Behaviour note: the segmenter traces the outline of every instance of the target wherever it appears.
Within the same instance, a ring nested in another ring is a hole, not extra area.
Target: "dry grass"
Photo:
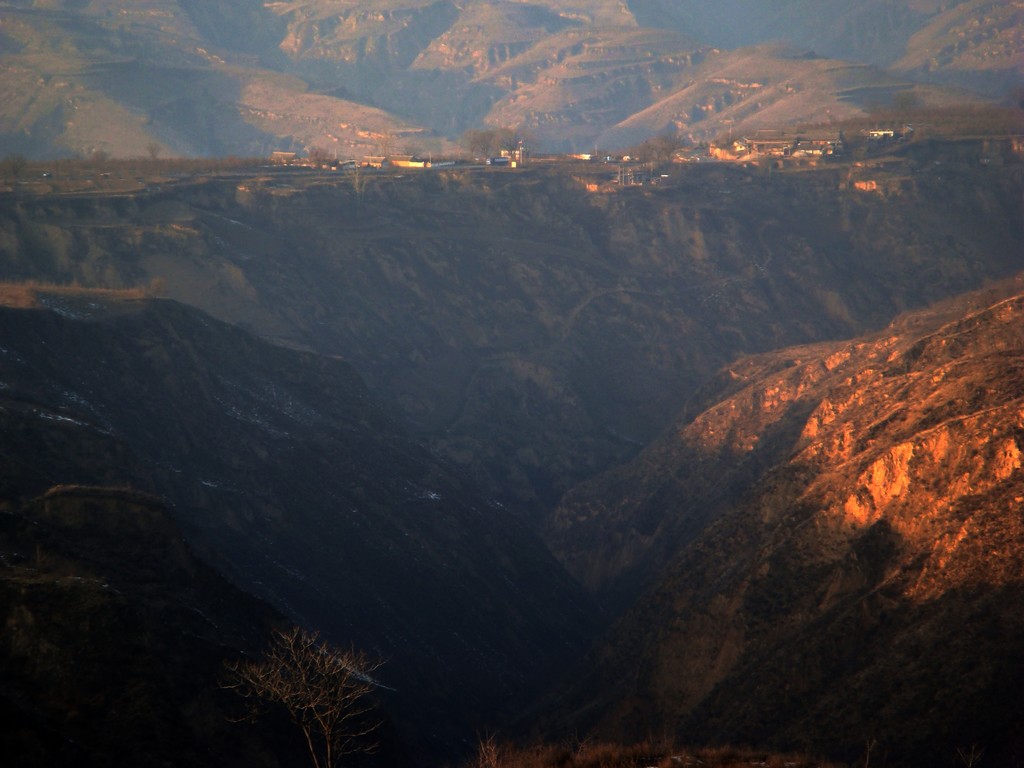
[[[36,289],[31,285],[23,283],[0,283],[0,305],[15,308],[33,308],[38,306]]]
[[[42,306],[41,298],[49,296],[76,299],[102,299],[118,301],[135,300],[160,297],[164,291],[164,282],[158,278],[145,287],[136,287],[120,289],[82,287],[76,284],[57,284],[34,281],[16,282],[0,282],[0,306],[28,309]]]
[[[773,753],[767,751],[728,746],[693,748],[678,748],[667,742],[645,742],[629,745],[590,741],[559,745],[542,744],[526,747],[499,743],[492,737],[481,739],[476,755],[466,764],[465,768],[727,768],[841,768],[838,764],[812,758],[806,755]]]

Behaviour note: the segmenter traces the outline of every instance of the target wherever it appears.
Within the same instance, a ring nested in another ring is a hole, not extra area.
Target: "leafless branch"
[[[230,663],[225,687],[232,688],[254,703],[277,703],[283,705],[303,733],[314,768],[334,768],[343,755],[374,750],[377,746],[370,737],[381,723],[370,715],[374,707],[370,695],[378,686],[372,677],[382,664],[355,649],[341,650],[323,642],[318,633],[297,628],[275,632],[270,645],[259,660]]]

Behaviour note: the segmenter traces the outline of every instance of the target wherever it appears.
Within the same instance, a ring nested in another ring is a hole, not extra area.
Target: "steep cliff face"
[[[852,760],[874,739],[885,748],[890,764],[953,764],[958,747],[985,743],[1004,760],[1020,747],[1010,725],[1021,713],[1019,656],[1024,638],[1020,607],[1024,598],[1024,295],[1020,282],[929,312],[905,317],[879,335],[845,344],[793,349],[733,364],[722,378],[717,402],[680,427],[659,452],[646,456],[647,474],[632,477],[640,494],[651,477],[675,477],[672,493],[662,493],[662,529],[629,531],[629,540],[643,544],[666,532],[683,542],[650,591],[621,621],[577,691],[605,702],[594,722],[622,736],[644,728],[679,728],[686,737],[812,746]],[[715,483],[739,483],[732,495],[708,490]],[[649,508],[633,506],[638,521]],[[648,547],[647,558],[667,551]]]
[[[967,338],[966,330],[951,341],[939,333],[932,339],[904,331],[847,347],[817,346],[740,361],[728,367],[712,397],[727,395],[641,454],[634,463],[569,494],[548,525],[550,541],[573,571],[596,592],[609,596],[634,594],[661,566],[678,546],[748,491],[749,484],[785,460],[803,477],[812,472],[816,479],[801,494],[826,507],[838,526],[867,526],[884,519],[903,536],[933,534],[922,521],[986,486],[970,480],[971,460],[1000,482],[1019,467],[1019,453],[1007,437],[998,437],[997,423],[1016,424],[1016,415],[991,399],[999,381],[1011,392],[1018,373],[1013,356],[1019,333],[1013,300],[991,312],[1006,323],[985,322],[988,316],[963,320],[991,326],[972,343],[968,361],[935,363],[943,353],[952,355]],[[995,429],[983,455],[961,439],[961,432],[984,435],[987,429]],[[933,372],[895,375],[901,367],[935,367]],[[989,403],[979,414],[961,412],[979,401]],[[592,532],[611,526],[614,536],[604,539]],[[764,520],[771,520],[777,509],[762,507]],[[628,494],[615,495],[614,490],[630,487]]]
[[[286,22],[286,30],[279,44],[281,51],[296,59],[320,60],[344,66],[365,66],[368,70],[393,71],[408,67],[433,38],[447,30],[459,11],[449,0],[422,0],[418,2],[387,4],[383,7],[357,5],[339,8],[337,4],[309,3],[293,6],[286,4],[270,5],[271,10],[282,15]]]
[[[630,457],[660,433],[701,381],[739,355],[828,338],[845,338],[884,324],[899,311],[947,296],[1017,269],[1024,239],[1021,181],[1013,164],[982,166],[976,148],[955,159],[944,148],[879,167],[826,168],[772,174],[720,164],[687,165],[659,186],[593,193],[587,184],[608,184],[616,169],[599,163],[571,170],[532,166],[513,174],[440,170],[418,175],[254,174],[241,178],[197,180],[130,194],[22,197],[0,212],[0,272],[11,278],[120,288],[162,282],[168,295],[283,343],[347,358],[376,390],[394,400],[437,451],[469,469],[494,498],[534,514],[545,513],[572,485]],[[864,177],[877,182],[886,194],[861,192],[850,184]]]

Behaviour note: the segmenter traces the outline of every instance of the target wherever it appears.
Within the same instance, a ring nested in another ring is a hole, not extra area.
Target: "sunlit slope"
[[[590,573],[628,557],[658,557],[654,541],[675,537],[652,588],[634,605],[574,679],[572,695],[555,697],[568,725],[626,739],[664,729],[686,739],[797,745],[854,762],[868,750],[884,751],[890,765],[954,765],[958,750],[982,745],[998,764],[1012,764],[1021,752],[1015,726],[1021,716],[1019,655],[1024,644],[1024,532],[1019,511],[1024,500],[1024,297],[1019,280],[992,291],[901,319],[881,333],[845,343],[796,348],[736,362],[705,393],[703,410],[681,423],[630,468],[567,500],[557,519],[568,535],[599,524],[619,552],[592,552]],[[578,550],[570,562],[581,574],[587,558]]]
[[[918,79],[928,79],[975,89],[1003,98],[1018,92],[1024,83],[1024,3],[986,0],[974,0],[956,6],[932,21],[909,39],[905,55],[892,65],[895,70],[907,73]]]
[[[711,44],[731,49],[783,41],[821,56],[890,69],[919,83],[959,87],[999,100],[1011,99],[1021,84],[1024,70],[1021,52],[1024,48],[1024,8],[1018,0],[961,0],[957,2],[872,0],[809,2],[802,0],[755,4],[738,0],[713,4],[700,2],[655,0],[633,0],[629,4],[640,24],[675,29]]]
[[[695,142],[717,140],[727,144],[727,137],[740,138],[760,130],[778,130],[783,126],[813,125],[823,132],[838,130],[830,126],[851,119],[863,118],[875,110],[903,100],[926,108],[982,100],[978,98],[920,84],[872,66],[819,57],[808,51],[780,45],[765,45],[731,51],[713,49],[692,60],[698,64],[687,70],[685,82],[601,134],[596,143],[602,146],[621,146],[639,142],[650,135],[679,134]]]
[[[807,120],[826,122],[852,105],[862,109],[872,101],[845,97],[840,84],[823,81],[814,66],[780,74],[780,55],[764,43],[790,44],[796,54],[835,60],[838,68],[851,68],[884,103],[894,85],[955,86],[958,91],[914,91],[921,104],[950,99],[1009,98],[1020,74],[1021,13],[1019,4],[974,0],[946,8],[928,0],[909,4],[875,0],[851,3],[714,4],[663,3],[652,0],[592,3],[413,0],[371,3],[151,0],[125,8],[107,0],[61,5],[1,3],[0,136],[6,149],[33,155],[110,153],[121,156],[164,154],[266,154],[273,149],[307,151],[315,147],[356,159],[388,147],[401,152],[448,152],[466,128],[509,125],[528,131],[536,148],[551,151],[592,149],[596,143],[640,140],[658,132],[679,132],[682,138],[705,139],[736,121],[735,115],[713,120],[716,86],[729,79],[733,61],[721,58],[724,50],[754,62],[740,81],[761,72],[804,96],[800,102],[762,91],[760,124],[784,125]],[[897,78],[873,68],[895,66]]]
[[[368,105],[347,100],[334,93],[312,93],[306,82],[279,69],[264,67],[254,53],[224,47],[206,36],[175,3],[155,3],[126,12],[90,6],[78,11],[0,7],[5,43],[0,71],[0,91],[7,95],[0,107],[0,136],[7,151],[28,154],[89,156],[97,152],[120,157],[159,155],[266,155],[273,149],[307,150],[315,146],[349,156],[372,152],[383,134],[421,133],[422,128]],[[265,58],[271,65],[285,60],[270,49]]]

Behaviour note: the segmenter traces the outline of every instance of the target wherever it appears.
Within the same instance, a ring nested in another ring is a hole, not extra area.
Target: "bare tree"
[[[378,154],[386,159],[390,158],[395,149],[395,135],[389,131],[385,130],[376,136],[376,146]]]
[[[521,140],[521,136],[517,128],[513,127],[504,127],[496,130],[496,137],[497,151],[504,152],[510,155],[518,148]]]
[[[492,148],[496,143],[494,130],[469,129],[462,134],[461,141],[464,148],[475,158],[480,158],[492,154]]]
[[[646,140],[635,148],[634,153],[642,163],[649,164],[652,168],[669,163],[680,143],[676,137],[671,135],[659,135]]]
[[[469,129],[462,134],[460,142],[474,157],[495,156],[504,151],[511,156],[519,154],[524,147],[531,139],[524,130],[514,127],[502,127],[490,129]]]
[[[865,749],[864,768],[870,768],[870,764],[871,756],[877,746],[877,740],[873,734],[865,740]]]
[[[478,738],[478,744],[477,753],[470,764],[470,768],[500,768],[506,760],[506,754],[507,750],[498,742],[495,734],[488,734]]]
[[[378,686],[371,676],[382,664],[355,650],[341,650],[320,640],[318,633],[297,627],[286,631],[275,631],[270,645],[260,659],[227,664],[228,676],[224,687],[235,689],[254,704],[254,714],[260,703],[281,704],[302,732],[314,768],[335,768],[344,755],[373,751],[377,745],[371,736],[381,723],[372,714],[373,705],[368,696]]]
[[[498,130],[499,148],[515,159],[520,163],[524,163],[527,150],[527,146],[532,142],[532,137],[527,131],[519,127],[509,127]]]
[[[979,747],[975,742],[969,749],[957,747],[957,753],[966,768],[974,768],[980,764],[982,757],[984,753],[984,749]]]
[[[332,158],[330,152],[325,148],[318,146],[314,146],[308,149],[308,157],[312,166],[316,168],[322,168],[328,165]]]
[[[369,179],[369,175],[365,168],[357,164],[348,171],[347,176],[352,185],[353,190],[356,196],[357,204],[361,206]]]

